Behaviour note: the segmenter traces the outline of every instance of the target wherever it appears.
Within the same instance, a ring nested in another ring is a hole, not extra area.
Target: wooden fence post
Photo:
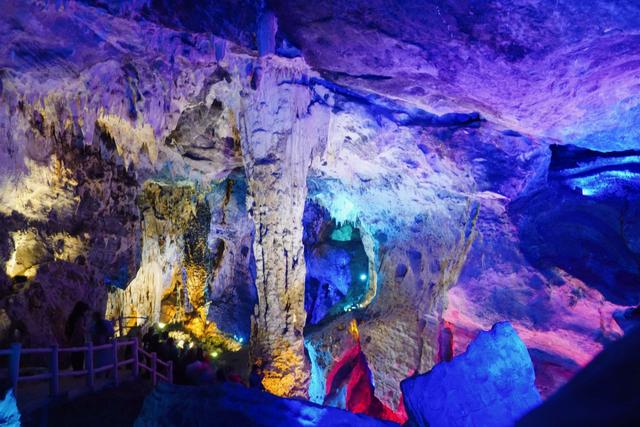
[[[168,382],[169,384],[173,384],[173,361],[169,361],[168,364],[168,375],[167,373]]]
[[[57,344],[51,347],[50,364],[50,396],[53,397],[57,396],[59,393],[59,348]]]
[[[157,355],[154,351],[152,354],[151,363],[151,368],[152,372],[151,373],[153,386],[155,387],[157,383]]]
[[[10,348],[11,352],[9,360],[9,379],[15,395],[17,395],[17,388],[19,376],[20,365],[21,343],[13,343]]]
[[[93,343],[88,341],[87,346],[87,353],[85,357],[85,364],[87,372],[87,384],[89,388],[94,389],[94,380],[95,372],[94,374],[93,352],[94,354],[93,347]]]
[[[133,362],[132,366],[133,374],[136,379],[139,375],[139,346],[138,339],[139,338],[135,337],[133,338],[132,351]]]
[[[119,379],[118,358],[118,343],[116,339],[112,339],[112,344],[113,372],[113,379],[116,386],[119,384]]]

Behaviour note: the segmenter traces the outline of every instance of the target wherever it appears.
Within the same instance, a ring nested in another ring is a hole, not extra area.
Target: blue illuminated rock
[[[637,244],[640,230],[637,225],[638,190],[640,186],[639,150],[601,152],[581,148],[571,145],[554,145],[550,147],[551,154],[547,182],[537,186],[532,186],[531,191],[522,195],[510,205],[510,214],[518,226],[521,250],[529,263],[552,277],[555,269],[560,268],[602,293],[612,303],[626,306],[637,305],[640,301],[637,284],[640,279],[640,266],[637,260],[640,248]]]
[[[451,361],[436,365],[430,372],[407,379],[401,385],[404,395],[406,409],[410,417],[417,426],[443,427],[460,426],[504,427],[513,425],[519,417],[540,402],[540,396],[534,385],[535,376],[532,363],[526,348],[511,325],[506,322],[496,324],[489,332],[481,332],[464,353]]]
[[[13,390],[9,389],[6,393],[3,400],[0,400],[0,425],[7,427],[20,427],[20,413],[17,404],[15,396]]]
[[[212,425],[219,427],[269,427],[273,426],[302,427],[318,426],[329,427],[349,426],[368,427],[393,427],[399,424],[379,420],[362,415],[354,414],[337,408],[325,407],[301,400],[282,398],[260,391],[229,383],[215,386],[199,387],[174,386],[162,383],[146,399],[140,415],[134,427],[189,426]]]

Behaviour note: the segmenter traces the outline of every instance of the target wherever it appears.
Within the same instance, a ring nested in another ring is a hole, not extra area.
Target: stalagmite
[[[328,113],[318,106],[310,107],[311,97],[308,88],[299,83],[309,71],[301,59],[287,60],[270,56],[260,58],[257,87],[247,102],[241,127],[243,132],[242,149],[249,186],[250,206],[249,210],[255,224],[254,250],[256,262],[258,303],[252,321],[251,353],[253,360],[263,362],[265,375],[262,383],[269,392],[285,396],[303,396],[307,395],[308,367],[304,355],[303,328],[305,324],[304,297],[305,265],[302,238],[302,219],[307,190],[307,173],[313,157],[320,154],[326,144]]]

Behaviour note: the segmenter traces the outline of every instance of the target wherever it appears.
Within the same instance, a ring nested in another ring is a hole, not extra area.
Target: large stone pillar
[[[324,151],[328,124],[328,111],[324,108],[311,105],[310,91],[306,85],[299,83],[310,71],[301,59],[290,60],[267,55],[259,59],[254,88],[244,100],[241,122],[243,158],[249,185],[249,212],[255,224],[254,250],[256,263],[256,284],[258,301],[252,321],[251,352],[252,361],[262,361],[264,372],[263,384],[268,391],[281,396],[306,396],[309,370],[304,353],[303,329],[306,317],[304,305],[305,260],[302,239],[302,218],[307,191],[306,178],[312,159]]]

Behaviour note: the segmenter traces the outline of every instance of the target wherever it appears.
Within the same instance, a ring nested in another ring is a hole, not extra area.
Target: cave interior
[[[203,413],[228,426],[431,426],[640,425],[638,410],[640,368],[630,359],[640,348],[636,326],[640,317],[640,8],[636,0],[474,0],[217,0],[1,0],[0,27],[0,369],[2,377],[0,424],[18,425],[48,418],[48,425],[98,425],[85,414],[70,415],[58,405],[73,404],[76,384],[64,375],[106,363],[98,353],[90,364],[59,349],[113,342],[115,357],[129,357],[126,339],[172,363],[171,379],[147,389],[144,374],[119,385],[118,368],[104,378],[105,390],[92,382],[81,399],[121,402],[123,419],[111,425],[201,425]],[[42,397],[22,379],[26,372],[55,372],[56,380]],[[141,392],[127,400],[106,397],[136,383]],[[27,351],[55,348],[55,360]]]

